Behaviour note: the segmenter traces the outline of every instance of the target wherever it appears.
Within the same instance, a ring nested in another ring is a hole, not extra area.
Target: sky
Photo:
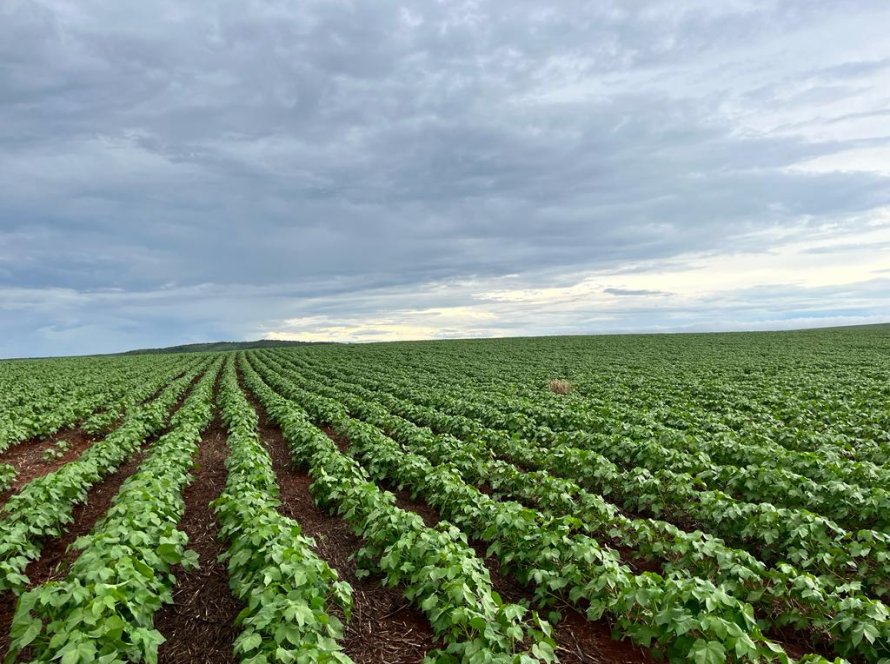
[[[237,2],[4,0],[0,5],[0,357],[85,354],[213,340],[258,338],[351,341],[648,331],[780,329],[890,321],[890,3],[875,1],[748,0],[395,2],[241,0]]]

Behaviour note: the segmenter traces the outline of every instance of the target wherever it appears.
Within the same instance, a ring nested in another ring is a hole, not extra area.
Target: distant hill
[[[312,342],[277,340],[258,340],[254,341],[234,342],[225,341],[187,344],[161,348],[139,349],[118,353],[122,355],[145,354],[183,353],[194,352],[215,352],[280,347],[308,345],[317,345],[332,342]]]

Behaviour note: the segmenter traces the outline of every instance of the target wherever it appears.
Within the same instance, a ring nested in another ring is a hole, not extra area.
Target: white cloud
[[[547,285],[547,274],[538,275],[539,285],[533,275],[438,284],[409,296],[400,289],[378,292],[371,302],[359,305],[360,297],[348,294],[325,301],[333,314],[305,316],[274,322],[259,331],[270,338],[330,341],[373,341],[430,338],[564,333],[572,331],[664,331],[744,329],[784,329],[835,324],[879,322],[890,308],[890,215],[883,213],[872,218],[861,231],[833,236],[828,228],[807,238],[797,237],[758,251],[678,256],[671,262],[623,266],[619,272],[597,271],[576,275],[572,280],[560,275],[561,284]],[[434,305],[427,308],[398,309],[400,303],[424,299]],[[449,299],[460,304],[435,306],[436,301]],[[779,312],[798,313],[776,318]],[[846,314],[851,309],[867,313]]]

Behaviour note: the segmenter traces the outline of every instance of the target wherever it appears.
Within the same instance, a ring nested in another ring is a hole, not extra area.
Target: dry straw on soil
[[[551,379],[549,382],[549,389],[556,394],[567,394],[572,391],[573,387],[570,381],[562,379]]]

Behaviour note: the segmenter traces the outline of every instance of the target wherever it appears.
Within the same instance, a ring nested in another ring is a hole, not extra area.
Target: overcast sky
[[[0,357],[101,352],[218,339],[276,338],[352,340],[676,330],[766,329],[890,321],[890,5],[885,0],[841,1],[475,2],[209,1],[5,0],[0,4]]]

